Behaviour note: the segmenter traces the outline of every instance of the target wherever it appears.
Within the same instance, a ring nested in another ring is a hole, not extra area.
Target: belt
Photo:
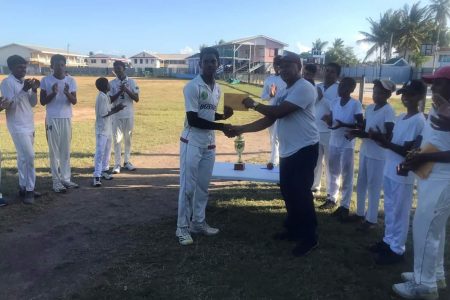
[[[188,144],[189,140],[182,137],[180,137],[180,141],[184,143]],[[209,145],[208,144],[207,149],[212,150],[210,149],[215,149],[216,147],[216,145]]]

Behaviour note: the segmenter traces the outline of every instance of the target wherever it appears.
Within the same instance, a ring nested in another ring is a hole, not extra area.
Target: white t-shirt
[[[328,124],[322,120],[322,116],[330,114],[331,110],[332,103],[338,98],[338,83],[334,83],[334,84],[325,89],[324,83],[319,83],[316,87],[321,89],[323,97],[319,101],[318,97],[315,103],[316,123],[318,129],[320,133],[328,133],[332,130],[328,126]]]
[[[126,106],[124,109],[113,115],[114,118],[119,119],[125,119],[134,117],[134,100],[130,98],[130,97],[125,91],[112,103],[113,107],[114,107],[121,103]],[[127,77],[122,81],[118,78],[113,79],[110,83],[110,90],[109,95],[116,95],[119,91],[123,82],[134,94],[139,94],[139,88],[133,79]]]
[[[52,87],[56,82],[58,85],[58,92],[54,98],[46,105],[46,118],[72,118],[72,104],[64,93],[65,84],[67,83],[69,86],[69,92],[72,93],[77,91],[77,86],[75,81],[73,77],[69,76],[65,76],[64,79],[58,79],[52,75],[48,75],[42,79],[41,84],[41,90],[45,90],[48,95],[52,93]]]
[[[332,121],[332,126],[337,126],[336,120],[339,120],[344,123],[349,124],[356,124],[356,120],[355,115],[362,114],[362,106],[360,102],[352,98],[342,107],[340,103],[340,98],[337,98],[332,104],[331,108],[333,120]],[[354,148],[355,144],[355,138],[351,142],[344,136],[350,128],[342,127],[331,131],[330,146],[341,148]]]
[[[365,132],[369,132],[370,129],[377,131],[378,127],[381,131],[381,133],[386,134],[385,123],[394,123],[395,119],[395,113],[391,105],[388,103],[382,107],[375,111],[375,104],[372,104],[367,107],[365,111],[365,117],[366,121]],[[362,142],[360,150],[361,154],[373,159],[381,160],[385,160],[386,154],[385,155],[386,150],[371,139],[365,138]]]
[[[288,157],[294,154],[299,150],[307,146],[315,144],[319,142],[319,136],[315,121],[314,103],[317,96],[317,92],[314,86],[305,79],[301,78],[294,83],[291,87],[285,89],[282,95],[277,98],[277,105],[281,105],[285,100],[292,103],[299,107],[297,110],[277,120],[277,130],[279,141],[279,155],[283,158]]]
[[[403,146],[407,142],[415,141],[422,131],[425,124],[425,118],[423,113],[418,113],[406,119],[402,119],[407,115],[403,113],[396,118],[391,142],[397,145]],[[408,176],[401,176],[397,174],[397,166],[406,159],[392,150],[386,149],[386,159],[384,171],[384,176],[385,176],[399,183],[408,184],[414,184],[414,176],[412,172],[408,172]]]
[[[95,109],[96,114],[95,131],[97,135],[104,135],[109,137],[112,136],[112,123],[111,116],[103,117],[111,111],[112,104],[109,96],[103,92],[99,92],[98,96],[97,94]]]
[[[11,134],[18,133],[30,133],[34,132],[34,120],[32,108],[37,104],[37,97],[36,93],[33,93],[31,89],[26,92],[23,89],[24,83],[13,75],[11,74],[1,82],[0,89],[4,98],[12,102],[10,106],[6,110],[7,127]]]
[[[220,90],[219,85],[215,83],[213,90],[205,83],[200,75],[199,75],[187,83],[183,90],[185,102],[185,112],[196,112],[199,118],[201,118],[213,122],[215,121],[215,115],[220,98]],[[185,116],[184,128],[182,132],[181,137],[188,140],[189,144],[197,147],[206,148],[211,145],[215,145],[215,135],[214,130],[202,129],[190,126],[186,117]]]
[[[279,75],[270,75],[265,79],[261,97],[262,100],[267,100],[269,101],[269,105],[276,105],[276,98],[277,96],[282,94],[284,89],[286,88],[286,84]],[[270,93],[272,85],[276,85],[276,92],[274,97],[270,97]]]
[[[430,143],[441,151],[450,151],[450,132],[438,131],[431,127],[430,115],[436,116],[434,109],[430,109],[429,115],[423,130],[422,135],[423,139],[422,140],[421,147],[422,147]],[[441,180],[443,179],[450,180],[450,163],[435,163],[429,176],[428,179],[436,179]]]

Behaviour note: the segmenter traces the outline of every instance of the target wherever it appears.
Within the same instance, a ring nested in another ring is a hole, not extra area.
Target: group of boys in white
[[[0,109],[6,111],[7,126],[15,146],[17,154],[17,167],[19,175],[19,194],[24,204],[33,204],[36,198],[41,196],[40,192],[35,191],[34,140],[35,133],[33,108],[37,103],[37,91],[40,86],[40,104],[46,107],[45,129],[49,151],[49,161],[52,178],[52,190],[57,193],[64,193],[67,189],[78,188],[78,184],[71,180],[70,149],[72,134],[72,106],[77,103],[77,86],[74,78],[66,74],[66,58],[62,55],[55,55],[51,57],[52,74],[44,77],[40,81],[34,78],[30,79],[25,79],[28,62],[22,57],[18,55],[8,57],[7,62],[11,74],[1,82]],[[114,70],[117,77],[109,83],[106,78],[99,78],[96,83],[99,93],[95,104],[96,116],[95,132],[96,136],[96,151],[94,161],[94,173],[93,186],[101,186],[101,178],[109,180],[113,178],[111,173],[119,173],[121,168],[121,142],[125,142],[125,154],[123,167],[131,171],[136,170],[130,161],[134,111],[133,102],[139,101],[139,89],[134,80],[125,75],[125,64],[117,60],[114,64]],[[115,157],[115,167],[109,173],[109,161],[112,141],[114,141]],[[0,206],[6,205],[7,201],[0,192]]]

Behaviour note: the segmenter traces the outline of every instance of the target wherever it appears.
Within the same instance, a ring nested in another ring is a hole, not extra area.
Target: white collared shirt
[[[103,117],[110,112],[112,107],[110,97],[106,94],[100,91],[98,95],[97,94],[95,109],[96,115],[95,130],[97,135],[104,135],[110,137],[112,136],[112,123],[111,116]]]
[[[213,122],[215,121],[215,115],[220,98],[220,90],[219,85],[215,83],[213,90],[205,83],[200,75],[199,75],[186,84],[183,91],[185,103],[185,112],[196,112],[200,118]],[[215,135],[214,130],[202,129],[190,126],[186,117],[185,116],[184,128],[181,137],[188,140],[191,145],[204,148],[215,144]]]
[[[12,102],[10,106],[6,110],[7,127],[10,133],[29,133],[34,132],[34,118],[32,109],[37,103],[37,94],[30,89],[27,92],[23,91],[24,82],[16,78],[14,75],[11,74],[1,82],[0,89],[3,97]]]
[[[124,109],[113,115],[114,118],[121,119],[133,118],[134,114],[134,101],[125,91],[112,103],[113,107],[114,107],[120,104],[126,105]],[[110,82],[110,90],[109,95],[111,96],[116,95],[119,91],[122,84],[125,84],[134,94],[139,94],[139,88],[136,84],[134,80],[128,77],[123,80],[121,80],[117,77]]]
[[[48,75],[42,79],[41,84],[41,90],[45,90],[48,95],[52,93],[52,88],[55,83],[58,85],[58,91],[56,95],[46,106],[46,119],[57,118],[72,118],[72,104],[64,93],[65,84],[67,83],[69,86],[69,93],[77,92],[77,86],[74,78],[70,76],[66,76],[62,79],[58,79],[52,75]]]

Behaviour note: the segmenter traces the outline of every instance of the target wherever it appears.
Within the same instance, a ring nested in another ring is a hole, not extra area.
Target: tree
[[[215,44],[220,45],[224,44],[227,42],[225,40],[221,39]]]
[[[410,8],[408,4],[404,5],[403,9],[399,10],[400,20],[400,27],[399,29],[400,35],[396,43],[398,51],[403,51],[404,55],[402,55],[406,58],[407,51],[418,52],[422,44],[425,42],[429,35],[429,33],[434,27],[429,9],[426,7],[420,7],[420,2],[416,2]],[[409,57],[407,59],[409,62]]]
[[[199,51],[200,51],[204,48],[208,47],[209,46],[205,44],[201,44],[199,47]]]
[[[312,51],[317,51],[321,54],[323,51],[325,47],[328,43],[327,41],[321,41],[320,37],[319,39],[312,43]]]
[[[421,54],[420,52],[416,51],[414,51],[410,56],[410,61],[413,62],[416,68],[421,68],[423,64],[427,61],[429,57],[426,56]]]
[[[344,45],[344,41],[340,38],[336,38],[333,43],[331,47],[326,51],[325,56],[325,61],[330,62],[335,62],[339,64],[344,66],[349,65],[353,65],[358,63],[358,60],[356,56],[353,51],[353,47],[347,47]]]
[[[89,56],[93,56],[94,54],[94,52],[93,51],[89,51]]]
[[[432,41],[436,41],[436,45],[441,46],[447,46],[449,43],[447,25],[447,20],[450,16],[450,0],[430,0],[431,4],[429,6],[429,13],[433,16],[435,24],[436,29],[433,33]]]
[[[381,14],[378,22],[371,18],[367,18],[367,20],[370,24],[370,32],[359,31],[364,37],[363,39],[357,41],[357,43],[367,43],[372,45],[368,50],[364,59],[365,61],[374,54],[378,54],[380,64],[384,53],[384,58],[390,58],[392,50],[393,42],[398,39],[398,29],[400,21],[399,14],[397,11],[392,11],[391,9]]]

